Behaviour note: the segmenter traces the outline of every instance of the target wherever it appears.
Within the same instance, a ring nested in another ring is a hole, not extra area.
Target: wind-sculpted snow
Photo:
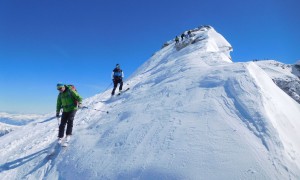
[[[17,130],[1,137],[0,152],[0,179],[7,179],[190,179],[300,179],[300,136],[299,132],[300,122],[298,118],[300,114],[300,105],[281,90],[276,85],[265,71],[254,63],[232,63],[229,54],[231,47],[227,41],[211,27],[203,27],[194,29],[191,41],[184,47],[179,49],[172,40],[157,52],[136,71],[124,84],[131,89],[118,96],[110,97],[110,90],[84,100],[85,108],[78,111],[74,123],[74,133],[69,147],[64,151],[57,150],[57,154],[52,157],[47,156],[47,151],[53,146],[56,139],[58,122],[54,117],[50,116],[33,123],[23,126]]]
[[[300,66],[296,64],[297,65],[286,65],[282,63],[273,60],[270,60],[266,61],[259,61],[255,63],[260,66],[273,80],[278,86],[279,87],[296,101],[300,104],[300,78],[299,80],[300,74]]]
[[[17,128],[17,127],[1,123],[0,124],[0,137],[7,134]]]

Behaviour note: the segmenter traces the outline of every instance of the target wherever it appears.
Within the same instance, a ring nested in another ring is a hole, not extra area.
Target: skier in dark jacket
[[[181,37],[182,42],[185,36],[184,32],[183,34],[182,32]]]
[[[124,74],[122,70],[120,69],[120,65],[118,64],[116,64],[116,68],[113,70],[112,74],[112,78],[114,85],[111,95],[113,96],[115,94],[115,90],[116,90],[118,84],[120,84],[119,87],[119,91],[122,91],[123,83]]]
[[[66,143],[68,143],[72,134],[73,122],[77,110],[81,105],[82,99],[75,89],[74,91],[71,86],[63,85],[65,84],[58,83],[57,86],[57,90],[60,92],[57,99],[56,117],[59,118],[59,114],[61,109],[63,109],[61,120],[59,127],[58,139],[58,143],[62,144],[62,138],[64,137],[65,127],[67,124],[66,135]]]
[[[192,37],[192,34],[190,30],[189,29],[187,36],[187,37],[191,38],[189,37]]]

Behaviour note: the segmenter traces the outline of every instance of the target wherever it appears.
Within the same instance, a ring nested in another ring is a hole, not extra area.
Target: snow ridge
[[[300,113],[300,105],[280,89],[276,85],[265,70],[253,62],[241,63],[233,63],[229,54],[232,48],[225,38],[218,33],[210,26],[204,26],[191,30],[192,36],[176,44],[174,40],[169,41],[134,73],[124,84],[131,89],[119,96],[110,97],[110,90],[84,100],[84,106],[88,107],[77,112],[74,124],[74,133],[69,147],[65,152],[59,151],[57,155],[49,158],[46,152],[52,147],[57,135],[57,122],[54,117],[49,116],[24,126],[6,135],[1,137],[0,152],[0,179],[200,179],[300,179],[300,135],[298,131],[300,124],[298,120]]]
[[[288,65],[272,60],[267,60],[263,61],[259,61],[255,62],[256,64],[266,71],[266,72],[280,88],[284,91],[296,101],[300,104],[300,78],[299,80],[300,74],[300,67],[298,64],[292,65]]]

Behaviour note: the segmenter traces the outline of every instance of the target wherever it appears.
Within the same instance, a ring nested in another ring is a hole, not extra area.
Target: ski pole
[[[58,128],[60,124],[60,120],[59,117],[57,117],[58,123]]]
[[[82,109],[89,109],[102,112],[106,112],[108,115],[109,111],[105,111],[98,109],[94,109],[96,108],[92,109],[90,107],[84,106],[83,105]]]
[[[112,82],[111,82],[103,92],[107,91],[112,84]]]

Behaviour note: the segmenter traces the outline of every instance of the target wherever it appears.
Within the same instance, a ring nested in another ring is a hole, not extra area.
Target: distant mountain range
[[[20,128],[18,127],[23,126],[32,122],[38,119],[43,117],[43,115],[29,114],[15,114],[3,112],[0,112],[0,136],[2,136],[14,130]]]

